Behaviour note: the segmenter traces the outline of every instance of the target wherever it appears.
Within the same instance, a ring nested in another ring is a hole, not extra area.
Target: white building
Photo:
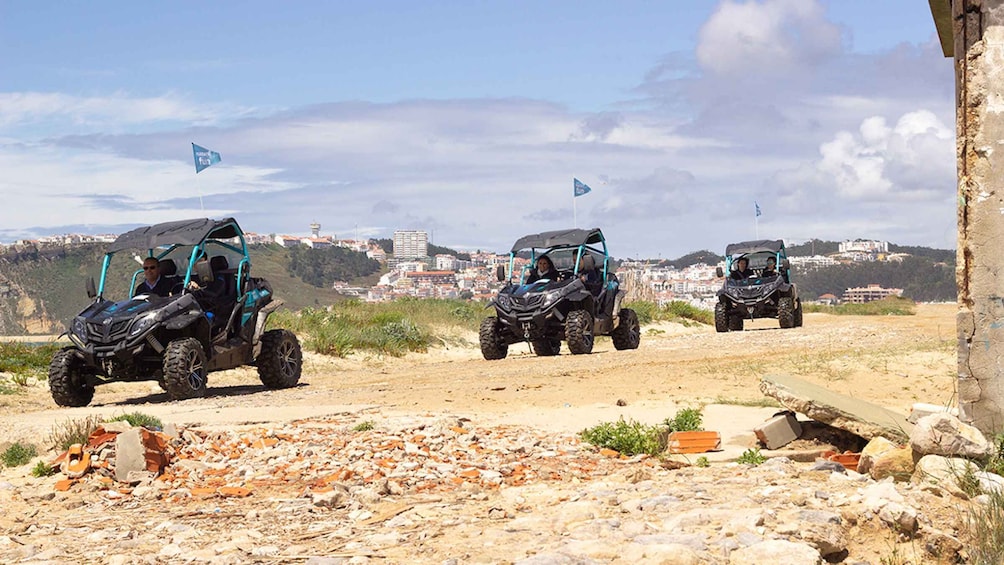
[[[888,242],[873,240],[847,240],[839,244],[838,249],[840,253],[850,253],[855,252],[873,254],[884,253],[888,253]]]
[[[443,254],[437,254],[435,257],[435,270],[444,271],[453,271],[457,269],[457,259],[453,255]]]
[[[394,232],[393,241],[393,254],[396,259],[407,258],[420,258],[428,256],[428,236],[427,232],[418,230],[398,230]]]
[[[794,256],[788,258],[791,265],[796,268],[802,270],[808,270],[817,269],[823,267],[833,266],[839,264],[838,261],[826,256],[818,255],[811,256]]]

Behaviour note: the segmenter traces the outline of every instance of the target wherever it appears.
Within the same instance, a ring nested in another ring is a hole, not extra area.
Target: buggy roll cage
[[[586,252],[603,256],[602,272],[603,280],[606,280],[609,266],[609,256],[604,236],[599,227],[590,229],[573,229],[544,232],[528,235],[520,238],[513,244],[509,256],[509,280],[512,281],[515,274],[515,259],[518,252],[530,249],[530,269],[535,264],[540,255],[545,255],[557,250],[573,249],[577,254],[577,258],[572,270],[574,275],[579,275],[582,259]],[[525,269],[521,269],[519,281],[521,285],[525,279]],[[538,249],[543,251],[538,254]]]
[[[128,249],[139,249],[147,251],[147,257],[155,257],[159,261],[177,249],[192,246],[182,284],[186,287],[191,279],[195,264],[202,255],[208,256],[206,249],[208,243],[225,248],[241,256],[237,269],[237,281],[244,281],[244,276],[251,268],[244,234],[234,218],[215,220],[206,218],[169,222],[138,228],[122,234],[110,245],[103,259],[99,285],[97,289],[97,298],[102,297],[112,256],[120,251]],[[130,297],[137,284],[137,279],[143,270],[137,270],[133,274],[129,291]],[[243,294],[244,290],[243,285],[238,285],[237,293]],[[226,240],[236,240],[230,244]],[[156,253],[157,248],[163,251]]]

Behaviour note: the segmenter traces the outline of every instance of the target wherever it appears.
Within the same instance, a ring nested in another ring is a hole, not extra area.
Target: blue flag
[[[206,168],[221,161],[221,157],[219,153],[205,148],[192,143],[196,172],[197,174]]]
[[[757,202],[756,201],[754,202],[755,208],[755,216],[758,217],[762,215],[761,210]]]
[[[591,191],[591,188],[577,179],[573,178],[573,197],[576,197],[584,195]]]

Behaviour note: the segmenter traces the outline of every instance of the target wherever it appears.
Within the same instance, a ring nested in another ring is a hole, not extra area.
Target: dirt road
[[[556,431],[572,431],[621,417],[656,424],[682,407],[764,405],[758,386],[760,376],[775,373],[792,374],[906,414],[914,402],[949,404],[955,396],[955,305],[920,305],[916,316],[876,317],[807,314],[803,328],[780,331],[770,319],[747,323],[747,331],[718,334],[708,327],[667,324],[644,327],[641,347],[633,351],[615,351],[608,339],[600,338],[592,355],[582,356],[535,357],[524,343],[512,346],[506,359],[490,362],[482,360],[474,334],[450,336],[445,342],[457,344],[399,358],[360,355],[344,360],[307,354],[301,386],[286,391],[264,391],[253,369],[211,374],[208,397],[171,403],[155,383],[116,384],[99,387],[91,407],[64,410],[55,407],[43,382],[15,396],[0,396],[0,442],[42,437],[56,420],[92,414],[113,415],[137,410],[184,423],[262,422],[287,419],[291,416],[375,408],[385,412],[448,413],[477,416],[479,420],[525,423]],[[706,414],[706,425],[716,425]]]

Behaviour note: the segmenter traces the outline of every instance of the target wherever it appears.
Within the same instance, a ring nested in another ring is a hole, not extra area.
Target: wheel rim
[[[203,375],[203,365],[197,351],[190,351],[187,356],[187,380],[189,385],[192,390],[198,390],[205,386],[205,378]]]
[[[284,377],[291,377],[295,374],[297,363],[297,358],[293,344],[287,340],[280,344],[278,350],[279,368]]]

